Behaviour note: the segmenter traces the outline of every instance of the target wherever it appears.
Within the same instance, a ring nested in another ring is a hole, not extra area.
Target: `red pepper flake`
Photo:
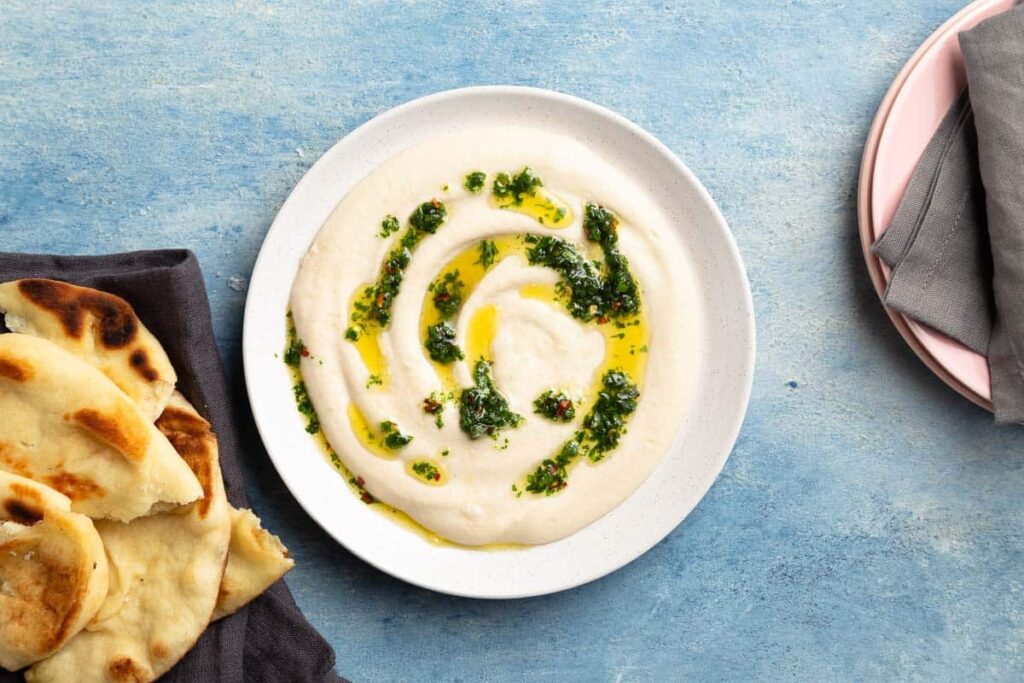
[[[441,477],[439,472],[435,472],[433,476],[433,478],[435,481],[439,481]]]
[[[363,477],[360,476],[356,478],[356,484],[361,488],[365,486],[365,481]]]
[[[372,495],[367,492],[363,492],[361,496],[360,495],[360,500],[366,504],[371,504],[375,502],[375,500]]]
[[[307,347],[303,346],[301,350],[301,354],[303,357],[307,357],[311,354],[310,353]]]
[[[435,414],[442,408],[441,403],[435,400],[430,398],[426,398],[423,402],[423,409],[426,413],[431,414]]]
[[[435,301],[442,303],[446,302],[450,299],[450,295],[447,293],[441,293],[435,296]]]
[[[434,197],[431,201],[431,205],[436,209],[440,207],[440,202],[435,198]]]
[[[379,307],[383,305],[385,298],[385,293],[380,291],[377,295],[376,300],[376,305]]]
[[[558,402],[556,409],[556,416],[561,417],[566,413],[571,404],[567,399],[563,399]]]
[[[603,324],[601,325],[608,323],[609,319],[606,316],[602,315],[597,317],[597,320],[598,324]]]

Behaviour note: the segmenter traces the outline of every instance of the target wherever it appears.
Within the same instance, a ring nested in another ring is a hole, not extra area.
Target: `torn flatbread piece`
[[[198,480],[165,437],[150,423],[123,391],[98,370],[50,342],[25,334],[0,334],[0,469],[33,479],[59,491],[70,499],[72,510],[94,518],[128,520],[195,501],[204,494]]]
[[[163,348],[142,323],[131,306],[121,298],[105,292],[48,279],[23,279],[0,284],[0,313],[5,314],[5,326],[12,331],[43,338],[54,343],[96,367],[108,377],[138,405],[148,421],[152,422],[161,414],[174,389],[177,376]]]
[[[227,567],[221,587],[214,618],[219,619],[234,613],[267,590],[272,584],[284,576],[295,564],[289,556],[288,551],[278,538],[261,527],[260,519],[251,511],[231,509],[233,529]]]
[[[110,593],[93,622],[56,654],[32,667],[25,675],[30,683],[75,681],[83,683],[127,681],[142,683],[154,680],[170,669],[192,648],[212,619],[225,566],[231,533],[231,518],[219,467],[217,441],[208,424],[180,394],[175,393],[157,424],[200,480],[206,496],[187,508],[141,518],[126,524],[108,521],[96,522],[112,567]]]
[[[103,602],[108,591],[108,565],[100,537],[90,518],[70,511],[70,501],[59,493],[33,481],[5,472],[0,472],[0,667],[16,671],[56,652],[91,620]]]

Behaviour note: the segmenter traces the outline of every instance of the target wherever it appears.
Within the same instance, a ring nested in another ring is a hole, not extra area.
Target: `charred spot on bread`
[[[0,378],[20,383],[27,382],[33,376],[33,370],[32,366],[17,358],[0,356]]]
[[[159,379],[159,374],[150,362],[149,356],[145,350],[140,348],[134,350],[130,355],[129,360],[131,367],[146,380],[152,382]]]
[[[107,673],[109,678],[117,683],[142,683],[148,679],[145,673],[130,657],[124,656],[113,659],[109,662]]]
[[[66,472],[44,477],[44,482],[73,501],[80,501],[88,499],[104,497],[106,493],[104,489],[93,480]]]
[[[156,421],[156,425],[187,464],[199,481],[205,496],[197,502],[199,517],[206,518],[213,499],[213,477],[212,458],[215,457],[216,439],[208,422],[200,417],[178,408],[168,407]]]
[[[137,337],[139,325],[133,309],[126,301],[114,295],[54,280],[42,279],[24,279],[17,282],[20,293],[33,303],[57,316],[67,334],[74,338],[81,338],[85,332],[86,315],[90,313],[99,321],[99,339],[106,348],[117,349],[125,347]]]
[[[0,442],[0,468],[18,475],[30,478],[31,472],[28,461],[14,454],[17,452],[13,445]]]
[[[132,429],[132,423],[138,421],[126,419],[126,416],[116,414],[116,409],[110,413],[92,409],[81,409],[67,417],[69,421],[88,432],[101,441],[113,447],[130,459],[136,461],[144,459],[148,443],[149,436],[145,429]]]
[[[4,516],[11,521],[26,526],[34,525],[43,519],[43,512],[39,509],[18,498],[10,498],[3,501],[2,505]]]
[[[154,640],[150,645],[150,654],[154,660],[162,660],[168,658],[170,655],[170,649],[166,644],[158,640]]]
[[[32,525],[42,520],[44,516],[42,509],[43,503],[42,497],[36,489],[18,482],[12,482],[9,486],[12,496],[3,502],[3,507],[8,519],[24,525]]]

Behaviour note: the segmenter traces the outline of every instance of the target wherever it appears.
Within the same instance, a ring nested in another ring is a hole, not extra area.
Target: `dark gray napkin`
[[[988,354],[992,377],[992,390],[997,419],[1001,422],[1024,422],[1024,6],[1018,6],[1008,12],[983,22],[973,29],[960,35],[977,127],[979,164],[985,192],[993,265],[996,312]]]
[[[874,253],[893,269],[885,300],[888,306],[935,329],[988,356],[996,420],[1000,423],[1024,422],[1024,295],[1024,193],[1021,188],[1024,148],[1024,7],[1019,7],[989,19],[959,36],[967,65],[969,87],[950,108],[921,158],[889,228],[874,246]]]
[[[126,299],[164,346],[179,376],[179,389],[211,423],[218,436],[221,465],[228,498],[238,508],[247,504],[237,448],[238,440],[224,372],[214,340],[209,306],[199,266],[190,250],[165,250],[102,256],[55,256],[0,253],[0,282],[27,277],[46,277],[98,288]],[[332,649],[301,614],[284,582],[280,580],[263,595],[238,613],[211,625],[191,652],[161,680],[177,683],[277,683],[285,681],[331,683],[342,680],[333,672],[335,659]],[[0,683],[21,680],[21,675],[0,672]]]

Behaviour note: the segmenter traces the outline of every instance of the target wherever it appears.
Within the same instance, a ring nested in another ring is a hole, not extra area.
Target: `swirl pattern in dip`
[[[392,158],[355,186],[332,213],[305,257],[291,294],[291,309],[301,349],[302,401],[310,401],[329,444],[372,499],[388,503],[444,538],[467,545],[548,543],[577,531],[618,505],[650,474],[669,447],[688,406],[697,363],[696,299],[689,264],[660,208],[628,176],[575,140],[535,128],[474,129],[427,141]]]

